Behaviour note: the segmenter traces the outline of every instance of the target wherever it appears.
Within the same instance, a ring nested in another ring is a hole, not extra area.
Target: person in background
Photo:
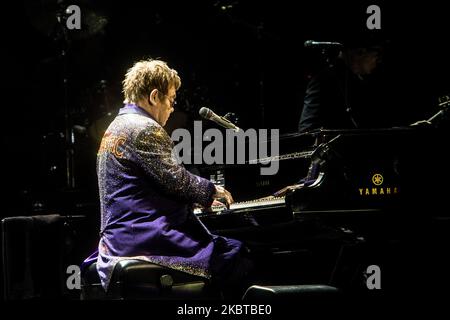
[[[336,59],[309,81],[307,86],[298,128],[298,132],[306,132],[316,129],[347,129],[386,128],[401,124],[400,112],[390,99],[394,93],[389,86],[385,76],[380,70],[380,65],[383,59],[385,45],[382,40],[370,39],[360,39],[346,43]]]

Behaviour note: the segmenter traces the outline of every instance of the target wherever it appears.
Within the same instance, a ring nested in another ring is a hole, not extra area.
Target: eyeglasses
[[[172,100],[168,95],[164,94],[161,94],[166,97],[167,97],[170,103],[171,107],[174,107],[177,103],[174,97]]]

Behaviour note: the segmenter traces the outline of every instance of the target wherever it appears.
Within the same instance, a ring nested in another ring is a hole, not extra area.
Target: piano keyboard
[[[282,204],[283,206],[285,203],[285,197],[270,197],[266,198],[263,198],[254,200],[239,202],[234,203],[230,205],[230,210],[235,210],[240,209],[251,208],[262,207],[278,205]]]
[[[222,206],[212,206],[208,210],[208,212],[219,213],[223,211],[227,211],[245,209],[252,209],[270,207],[280,205],[285,205],[285,196],[279,197],[269,197],[252,200],[247,201],[237,202],[231,204],[229,209],[227,209]],[[200,209],[195,209],[193,213],[198,214],[204,213],[204,210]]]

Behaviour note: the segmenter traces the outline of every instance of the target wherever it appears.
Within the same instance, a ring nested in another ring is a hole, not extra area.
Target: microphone
[[[321,42],[312,40],[308,40],[304,42],[304,47],[309,48],[315,48],[313,47],[320,48],[340,48],[344,46],[341,43],[337,42]]]
[[[232,129],[236,131],[236,132],[240,130],[240,128],[239,128],[231,122],[225,118],[217,115],[211,109],[204,107],[202,107],[199,111],[199,115],[203,118],[209,120],[210,120],[223,127],[227,129]]]

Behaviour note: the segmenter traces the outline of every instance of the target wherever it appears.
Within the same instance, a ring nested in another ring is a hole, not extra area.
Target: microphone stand
[[[359,126],[354,117],[352,108],[350,104],[349,97],[349,79],[351,74],[349,58],[345,52],[343,46],[338,52],[334,51],[336,49],[329,48],[325,49],[324,47],[321,51],[323,58],[326,63],[328,68],[333,68],[336,64],[340,51],[343,56],[344,66],[343,78],[341,79],[337,77],[336,79],[343,98],[344,103],[345,111],[348,115],[355,129],[360,127]],[[333,55],[330,53],[333,52]],[[338,76],[338,73],[335,74]]]
[[[264,22],[263,24],[262,20],[256,28],[257,32],[257,39],[259,46],[259,50],[257,51],[261,53],[258,55],[259,73],[259,103],[261,115],[261,127],[264,128],[265,126],[265,111],[264,92],[265,88],[264,87],[264,73],[262,52],[264,52],[263,48],[264,44],[263,40],[264,40],[263,36],[264,28]]]
[[[68,34],[66,28],[66,18],[64,8],[62,8],[56,13],[57,23],[56,40],[61,42],[60,56],[62,68],[62,85],[63,97],[64,119],[65,156],[65,184],[68,189],[72,189],[75,188],[76,184],[74,172],[74,132],[72,126],[71,112],[69,104],[68,69],[68,53],[69,43]]]

